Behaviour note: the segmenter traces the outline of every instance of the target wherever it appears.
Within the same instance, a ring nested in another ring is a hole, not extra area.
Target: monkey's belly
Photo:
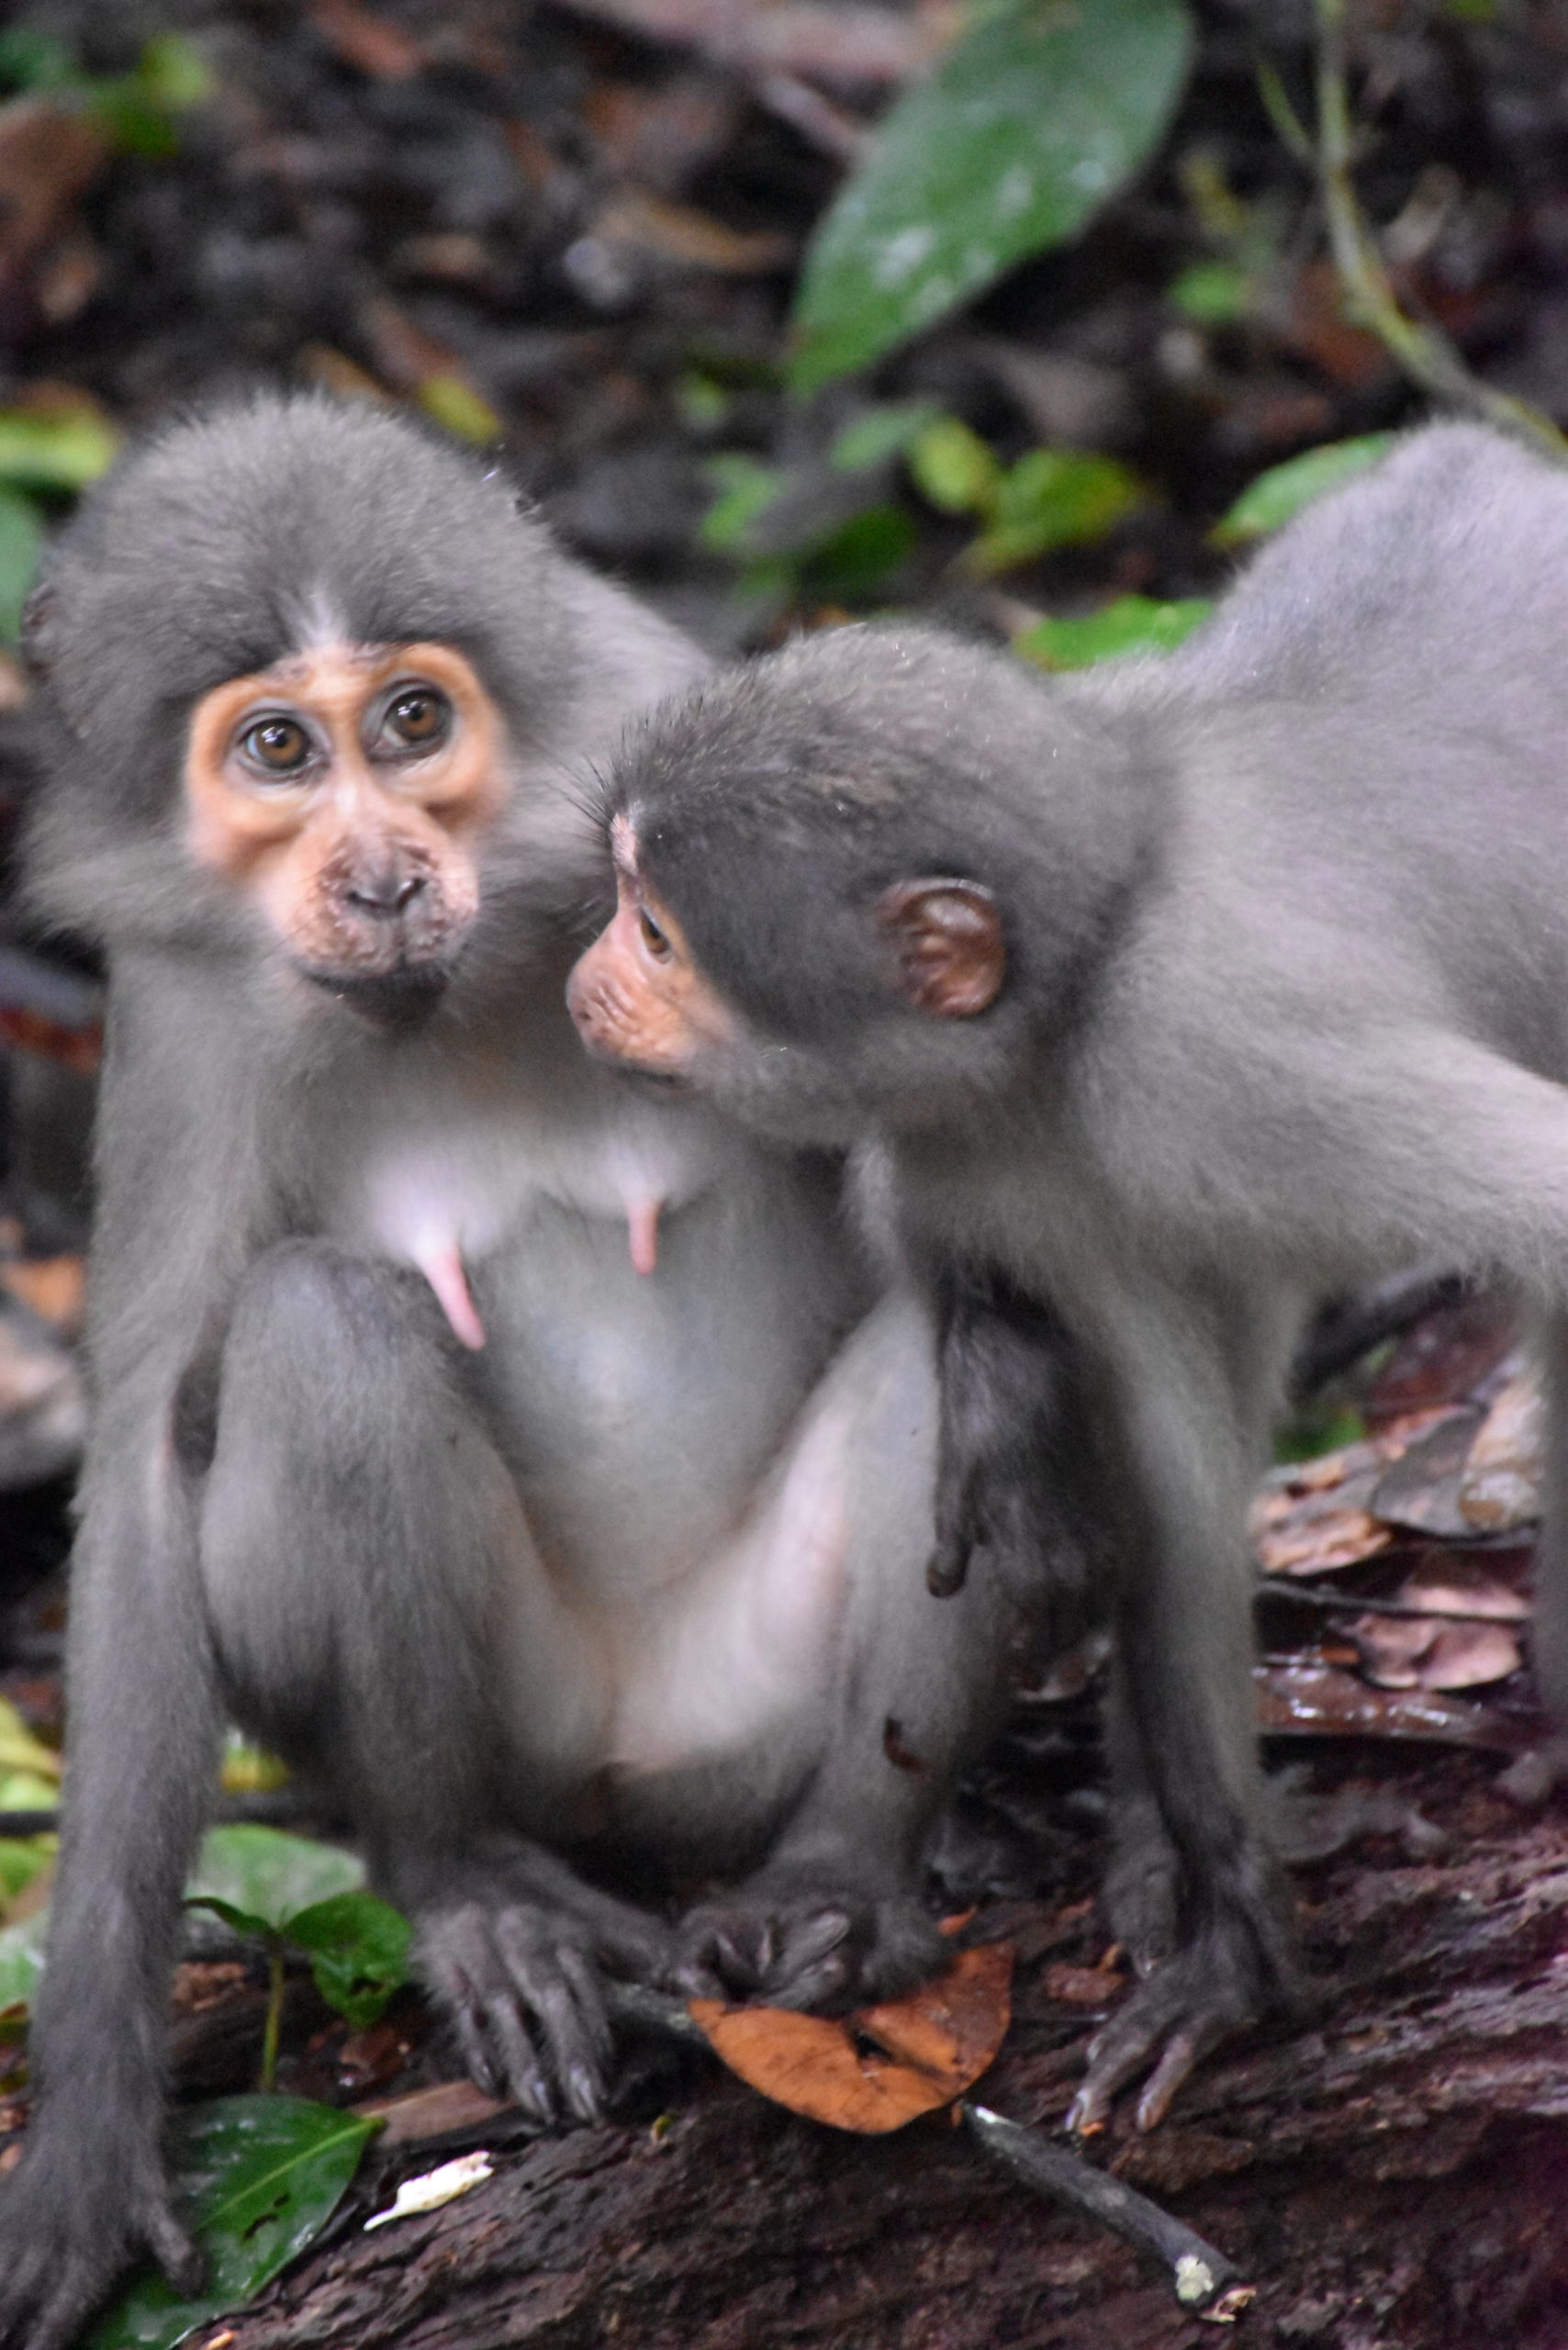
[[[882,1606],[918,1591],[928,1546],[935,1438],[935,1394],[927,1318],[913,1300],[901,1295],[883,1299],[852,1333],[790,1424],[741,1522],[690,1568],[658,1583],[572,1606],[573,1640],[562,1640],[554,1670],[592,1673],[596,1699],[580,1714],[577,1774],[586,1814],[657,1837],[677,1824],[689,1836],[693,1813],[766,1811],[813,1763],[853,1650]],[[504,1698],[521,1772],[529,1772],[537,1740],[543,1667],[534,1594],[516,1588],[500,1639]],[[738,1774],[726,1794],[723,1773]]]

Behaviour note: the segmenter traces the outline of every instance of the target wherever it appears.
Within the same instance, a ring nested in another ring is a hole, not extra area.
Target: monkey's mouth
[[[322,968],[301,967],[301,975],[324,993],[332,996],[374,1026],[391,1031],[405,1031],[423,1025],[443,997],[451,974],[445,964],[428,962],[403,964],[380,974],[352,974]]]

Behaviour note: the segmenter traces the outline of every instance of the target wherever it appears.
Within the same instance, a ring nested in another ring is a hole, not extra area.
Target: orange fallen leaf
[[[792,2110],[840,2129],[871,2134],[886,2132],[953,2101],[992,2064],[1009,2025],[1013,1946],[1000,1942],[961,1952],[946,1973],[901,1999],[864,2009],[840,2020],[764,2007],[730,2006],[719,2000],[692,1999],[688,2009],[724,2064],[760,2093]]]

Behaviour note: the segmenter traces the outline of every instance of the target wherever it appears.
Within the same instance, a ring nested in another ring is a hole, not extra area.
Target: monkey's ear
[[[1000,993],[1005,974],[1006,955],[1001,919],[992,894],[981,885],[963,879],[923,878],[891,884],[876,901],[873,911],[878,926],[895,945],[902,991],[914,1008],[939,1017],[969,1017],[986,1010]]]

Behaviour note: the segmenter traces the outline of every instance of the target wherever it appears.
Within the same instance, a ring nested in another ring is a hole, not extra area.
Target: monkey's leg
[[[920,1309],[904,1297],[885,1301],[846,1347],[816,1403],[836,1458],[816,1507],[841,1511],[837,1539],[850,1580],[816,1703],[822,1709],[815,1756],[763,1866],[729,1893],[698,1907],[678,1928],[674,1983],[687,1993],[753,1996],[790,2007],[842,2008],[903,1990],[940,1968],[946,1948],[919,1896],[925,1837],[958,1769],[992,1723],[1002,1704],[1009,1633],[1017,1619],[993,1578],[978,1574],[957,1600],[935,1598],[924,1588],[936,1399]]]
[[[259,1259],[239,1299],[222,1363],[216,1439],[201,1530],[203,1572],[224,1671],[239,1713],[284,1751],[321,1769],[347,1797],[366,1838],[375,1881],[414,1915],[419,1970],[452,2015],[475,2078],[546,2119],[562,2104],[584,2120],[599,2113],[610,2047],[599,1967],[653,1971],[666,1945],[657,1921],[592,1889],[511,1826],[524,1794],[536,1813],[588,1777],[605,1702],[596,1657],[539,1565],[514,1487],[462,1388],[439,1314],[419,1277],[314,1243],[296,1243]],[[527,1756],[508,1749],[498,1689],[501,1625],[531,1651],[537,1700]]]
[[[1121,1805],[1131,1807],[1120,1828],[1114,1894],[1143,1939],[1147,1974],[1092,2044],[1086,2077],[1070,2118],[1079,2130],[1101,2121],[1122,2086],[1154,2065],[1137,2109],[1140,2127],[1155,2125],[1182,2081],[1208,2049],[1291,1991],[1292,1940],[1285,1885],[1264,1836],[1251,1679],[1253,1632],[1242,1526],[1256,1457],[1252,1431],[1237,1404],[1234,1337],[1221,1306],[1164,1289],[1152,1272],[1109,1305],[1104,1316],[1107,1440],[1126,1447],[1121,1475],[1108,1478],[1121,1553],[1117,1617]]]
[[[181,2291],[198,2289],[202,2266],[172,2207],[161,2156],[167,1997],[181,1889],[217,1763],[219,1723],[213,1667],[196,1580],[195,1532],[155,1388],[141,1393],[128,1387],[104,1400],[73,1565],[70,1673],[73,1744],[46,1963],[28,2035],[35,2103],[18,2170],[0,2186],[0,2342],[55,2350],[72,2340],[124,2267],[149,2249]]]

